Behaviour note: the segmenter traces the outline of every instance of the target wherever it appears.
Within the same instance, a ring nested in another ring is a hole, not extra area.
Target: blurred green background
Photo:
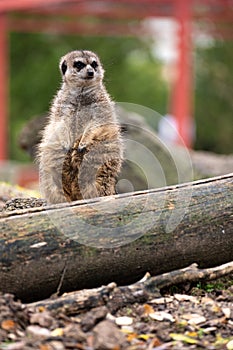
[[[90,37],[57,35],[10,33],[10,98],[9,102],[10,116],[9,132],[10,136],[10,158],[14,160],[29,161],[29,156],[19,149],[17,142],[18,135],[23,125],[34,116],[42,114],[48,110],[52,99],[60,85],[61,80],[58,65],[60,57],[69,51],[77,49],[87,49],[97,52],[101,58],[105,69],[105,84],[114,101],[135,103],[152,108],[162,115],[166,114],[169,110],[169,83],[164,77],[164,63],[154,56],[154,44],[149,39],[145,40],[127,37]],[[233,110],[233,43],[217,41],[204,48],[196,47],[194,57],[194,114],[196,126],[196,139],[194,147],[198,149],[228,154],[233,152],[233,120],[232,116]]]

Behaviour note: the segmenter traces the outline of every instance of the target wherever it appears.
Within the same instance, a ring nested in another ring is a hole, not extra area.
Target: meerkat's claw
[[[78,152],[81,153],[85,152],[86,150],[86,145],[84,144],[79,144],[78,148]]]

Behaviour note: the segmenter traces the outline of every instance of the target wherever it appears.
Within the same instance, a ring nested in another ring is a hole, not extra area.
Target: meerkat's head
[[[63,79],[63,81],[74,87],[87,86],[95,85],[99,83],[103,80],[104,74],[104,70],[98,57],[95,53],[85,50],[86,51],[82,50],[78,51],[73,51],[67,54],[61,58],[60,63],[60,68]]]

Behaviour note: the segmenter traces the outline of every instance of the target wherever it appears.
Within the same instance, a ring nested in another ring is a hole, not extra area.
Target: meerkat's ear
[[[60,68],[63,75],[64,75],[67,69],[67,63],[65,59],[62,63],[61,61]]]

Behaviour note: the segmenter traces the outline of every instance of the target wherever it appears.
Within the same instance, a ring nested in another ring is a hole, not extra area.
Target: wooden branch
[[[97,288],[68,293],[55,299],[48,299],[26,305],[33,308],[45,307],[48,310],[55,310],[57,313],[62,312],[69,316],[75,314],[97,307],[105,305],[113,312],[114,312],[126,305],[136,303],[148,301],[151,297],[154,298],[158,293],[158,289],[171,286],[177,284],[187,282],[194,282],[200,280],[213,280],[227,275],[233,272],[233,262],[212,268],[204,269],[198,269],[198,267],[195,263],[183,269],[173,271],[153,277],[147,275],[143,280],[128,286],[117,287],[115,283],[111,283],[108,285]]]
[[[184,267],[196,261],[200,267],[210,267],[232,261],[233,231],[233,194],[232,190],[233,173],[222,177],[158,189],[71,203],[11,212],[2,213],[0,220],[0,291],[9,292],[26,301],[39,300],[50,296],[61,289],[61,293],[79,289],[96,287],[114,281],[121,286],[139,280],[148,270],[152,276]]]
[[[160,289],[174,285],[186,282],[194,282],[206,280],[211,281],[209,280],[214,280],[227,275],[233,272],[233,261],[213,268],[198,269],[198,265],[195,263],[186,268],[173,271],[157,276],[149,278],[146,282],[146,288],[149,289],[158,288]]]

